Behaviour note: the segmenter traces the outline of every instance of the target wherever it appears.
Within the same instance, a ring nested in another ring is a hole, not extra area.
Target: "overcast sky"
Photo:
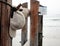
[[[60,13],[60,10],[59,9],[60,9],[60,5],[59,5],[60,4],[60,0],[38,0],[40,2],[41,5],[47,6],[47,11],[48,11],[48,13],[50,16],[51,14],[59,14]],[[28,2],[28,4],[30,4],[30,0],[12,0],[12,3],[14,6],[17,6],[20,3]],[[30,6],[30,5],[29,6]],[[30,8],[30,7],[29,8]]]
[[[30,4],[30,0],[12,0],[14,6],[15,5],[16,6],[20,3],[29,2]],[[46,5],[47,1],[48,0],[38,0],[42,5]]]
[[[15,6],[16,6],[20,3],[28,2],[28,6],[31,6],[30,5],[30,0],[12,0],[12,5]],[[46,4],[47,0],[38,0],[40,3],[41,4],[46,6],[47,2]],[[27,7],[29,8],[31,7]]]

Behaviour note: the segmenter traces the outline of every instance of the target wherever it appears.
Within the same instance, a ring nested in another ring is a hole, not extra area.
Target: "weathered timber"
[[[0,46],[1,44],[1,2],[0,4]]]
[[[23,7],[27,8],[28,7],[28,3],[26,2],[27,3],[23,3],[22,6]]]
[[[21,42],[23,43],[21,43],[22,45],[23,46],[27,41],[27,17],[26,19],[26,23],[22,30]]]
[[[26,23],[24,27],[22,29],[22,33],[20,34],[22,34],[21,38],[21,42],[22,46],[27,42],[27,20],[28,16],[26,19]],[[26,8],[28,8],[28,4],[27,3],[23,3],[22,6]]]
[[[30,18],[31,20],[31,29],[30,33],[31,31],[30,36],[30,46],[38,46],[38,12],[39,6],[39,2],[35,0],[33,0],[35,1],[31,0],[31,10],[30,8],[31,14]]]
[[[38,33],[42,33],[43,21],[43,15],[38,15]]]
[[[1,42],[0,46],[12,46],[12,40],[10,36],[9,35],[9,28],[10,22],[9,24],[10,16],[10,7],[9,6],[2,3],[0,3],[0,10],[1,8],[0,12],[1,10],[0,15],[1,17],[0,18],[1,22],[0,20],[1,31],[0,36],[1,34],[0,39],[1,39],[0,44]],[[11,4],[11,0],[1,0],[7,2]]]
[[[38,46],[42,46],[42,38],[43,38],[42,34],[43,30],[42,32],[43,22],[43,15],[38,15]]]

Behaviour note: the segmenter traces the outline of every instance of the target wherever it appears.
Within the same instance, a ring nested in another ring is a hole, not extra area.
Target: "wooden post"
[[[38,15],[38,46],[42,46],[42,39],[43,35],[42,37],[42,32],[43,20],[43,15]]]
[[[0,46],[1,44],[1,2],[0,4]]]
[[[10,18],[10,7],[9,6],[2,3],[0,3],[0,29],[1,27],[0,32],[0,36],[1,34],[0,39],[0,46],[12,46],[12,40],[9,35],[9,27],[10,23],[9,25],[10,20],[9,22]],[[1,0],[7,2],[11,4],[11,0]]]
[[[26,19],[26,23],[22,30],[22,34],[21,38],[22,44],[21,42],[22,46],[27,42],[27,17]]]
[[[21,39],[21,43],[22,45],[20,46],[23,46],[27,41],[27,20],[28,16],[26,19],[26,23],[24,27],[23,26],[22,31],[21,36],[22,34]],[[28,8],[28,3],[26,2],[27,3],[23,3],[22,6],[26,8]]]
[[[31,17],[30,15],[31,23],[31,30],[30,33],[31,31],[30,36],[30,46],[38,46],[38,12],[39,6],[39,2],[35,0],[31,0],[31,10],[30,8],[31,12]]]

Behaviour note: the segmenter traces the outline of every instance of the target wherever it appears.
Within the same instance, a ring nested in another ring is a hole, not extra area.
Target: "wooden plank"
[[[38,14],[39,2],[37,1],[33,1],[32,3],[32,0],[31,1],[31,17],[30,15],[31,23],[31,27],[30,40],[30,46],[38,46]]]
[[[27,17],[26,19],[26,23],[22,30],[22,34],[21,38],[22,42],[22,46],[27,42]]]
[[[1,33],[1,2],[0,4],[0,35]],[[1,44],[1,34],[0,36],[0,46]]]
[[[42,46],[42,38],[43,38],[42,34],[43,30],[42,32],[43,22],[43,15],[38,15],[38,46]]]
[[[23,2],[22,7],[28,8],[28,3],[26,3],[28,2],[24,3]]]
[[[1,41],[0,42],[1,42],[1,46],[12,46],[11,41],[12,41],[9,35],[9,22],[10,16],[9,18],[10,12],[7,12],[11,9],[9,7],[9,9],[6,7],[8,6],[2,3],[2,6],[1,4],[2,12],[1,10],[2,14],[2,18],[1,16],[2,19],[0,23],[1,23],[1,35],[0,33],[1,37]],[[1,0],[7,2],[8,0]],[[9,0],[10,1],[12,0]]]
[[[10,6],[7,6],[7,10],[8,20],[8,28],[10,25],[10,13],[11,9]],[[10,36],[9,31],[9,27],[8,29],[8,45],[11,46],[12,46],[12,38]],[[12,5],[12,0],[7,0],[8,3]]]
[[[22,46],[27,42],[27,20],[28,16],[26,19],[26,23],[22,30],[21,42]],[[27,2],[25,3],[22,4],[23,7],[28,8],[28,3]]]
[[[41,33],[42,33],[43,21],[43,15],[38,15],[38,32]]]

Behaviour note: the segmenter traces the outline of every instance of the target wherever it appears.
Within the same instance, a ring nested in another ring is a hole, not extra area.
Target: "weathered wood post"
[[[22,45],[20,46],[23,46],[27,41],[27,21],[28,15],[26,18],[26,23],[24,27],[23,26],[22,31],[21,36],[22,34],[21,39],[21,43]],[[26,8],[28,8],[28,3],[26,2],[27,3],[23,3],[22,6]]]
[[[1,2],[0,4],[0,46],[1,44]]]
[[[9,35],[9,27],[10,23],[9,25],[10,20],[9,22],[10,18],[10,7],[9,6],[4,4],[0,2],[0,46],[12,46],[12,40]],[[10,4],[11,4],[11,0],[3,0],[1,1],[8,2]]]
[[[42,46],[42,42],[43,36],[43,29],[42,31],[43,27],[43,15],[46,15],[47,13],[47,6],[39,5],[39,10],[38,21],[38,46]]]
[[[31,10],[30,8],[31,12],[31,17],[30,15],[31,23],[31,30],[30,33],[31,31],[30,36],[30,46],[38,46],[38,12],[39,6],[39,2],[35,0],[31,0]]]
[[[42,46],[42,36],[43,38],[42,33],[43,21],[43,15],[38,15],[38,46]]]

